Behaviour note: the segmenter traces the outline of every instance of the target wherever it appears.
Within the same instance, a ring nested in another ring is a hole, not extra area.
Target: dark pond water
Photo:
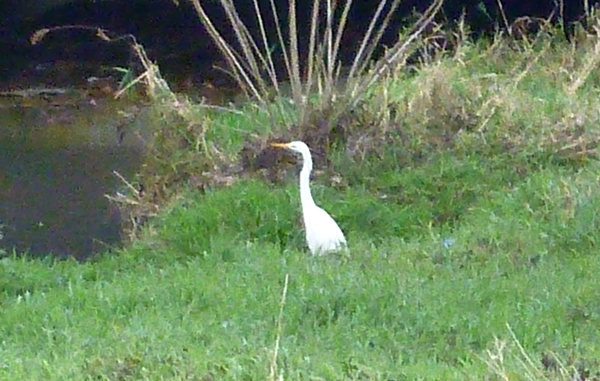
[[[84,96],[77,96],[69,102],[44,99],[12,98],[0,98],[0,200],[0,251],[28,252],[35,256],[53,255],[60,257],[72,256],[78,259],[87,258],[96,253],[118,245],[120,241],[120,216],[118,208],[104,196],[124,188],[112,171],[117,171],[127,178],[133,175],[141,164],[146,123],[144,111],[138,107],[119,103],[102,103]]]

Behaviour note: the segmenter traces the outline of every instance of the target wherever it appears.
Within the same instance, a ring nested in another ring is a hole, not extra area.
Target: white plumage
[[[303,159],[303,165],[300,175],[300,192],[304,223],[307,243],[312,254],[315,255],[322,255],[328,252],[339,250],[345,248],[347,244],[343,232],[331,216],[324,210],[315,204],[310,188],[310,174],[312,170],[312,158],[309,148],[304,142],[298,141],[294,141],[286,144],[278,143],[273,143],[272,146],[281,148],[285,148],[300,153]]]

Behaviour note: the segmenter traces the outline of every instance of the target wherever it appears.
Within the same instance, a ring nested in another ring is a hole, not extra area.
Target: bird
[[[343,250],[347,248],[347,243],[344,234],[333,218],[323,209],[316,205],[311,193],[310,186],[310,176],[313,165],[312,158],[309,147],[303,141],[293,141],[289,143],[271,143],[272,147],[288,149],[302,155],[303,165],[300,175],[300,196],[307,244],[312,254],[316,256],[320,256],[330,252]]]

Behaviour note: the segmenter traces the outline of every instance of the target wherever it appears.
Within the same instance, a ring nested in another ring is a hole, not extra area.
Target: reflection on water
[[[139,144],[122,144],[122,140],[116,134],[114,126],[115,120],[103,126],[95,125],[86,143],[85,138],[75,142],[71,138],[48,145],[46,141],[61,134],[30,133],[43,128],[61,130],[55,126],[40,124],[38,119],[33,125],[31,120],[16,120],[20,126],[15,126],[15,117],[8,120],[0,116],[0,231],[1,235],[0,250],[23,252],[27,251],[35,256],[52,254],[59,257],[71,256],[82,259],[120,243],[120,217],[118,209],[106,199],[105,194],[114,194],[122,185],[113,174],[115,170],[127,177],[133,175],[140,164],[142,149]],[[99,130],[115,136],[98,145],[93,143],[103,140],[97,137]],[[62,128],[75,128],[62,122]],[[89,126],[81,125],[79,129],[90,130]],[[82,120],[75,114],[73,121]],[[75,113],[91,111],[78,109]]]
[[[82,258],[119,242],[119,227],[120,217],[118,211],[103,195],[113,193],[118,184],[110,171],[117,169],[121,172],[130,172],[134,169],[132,164],[137,162],[136,153],[105,148],[103,149],[66,149],[55,152],[19,152],[14,149],[4,149],[0,154],[0,220],[2,224],[3,238],[0,245],[6,248],[15,248],[19,251],[29,251],[36,256],[51,253],[59,256],[71,256]]]

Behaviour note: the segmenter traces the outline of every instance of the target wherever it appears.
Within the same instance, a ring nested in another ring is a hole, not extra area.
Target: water
[[[141,164],[144,146],[144,133],[147,137],[145,113],[139,106],[126,105],[120,102],[99,101],[77,93],[68,97],[57,100],[57,95],[46,97],[0,97],[0,238],[0,250],[26,252],[36,256],[74,257],[78,259],[85,259],[96,253],[119,245],[121,216],[117,207],[106,198],[105,194],[113,194],[123,186],[112,172],[117,171],[127,178],[133,175]]]

